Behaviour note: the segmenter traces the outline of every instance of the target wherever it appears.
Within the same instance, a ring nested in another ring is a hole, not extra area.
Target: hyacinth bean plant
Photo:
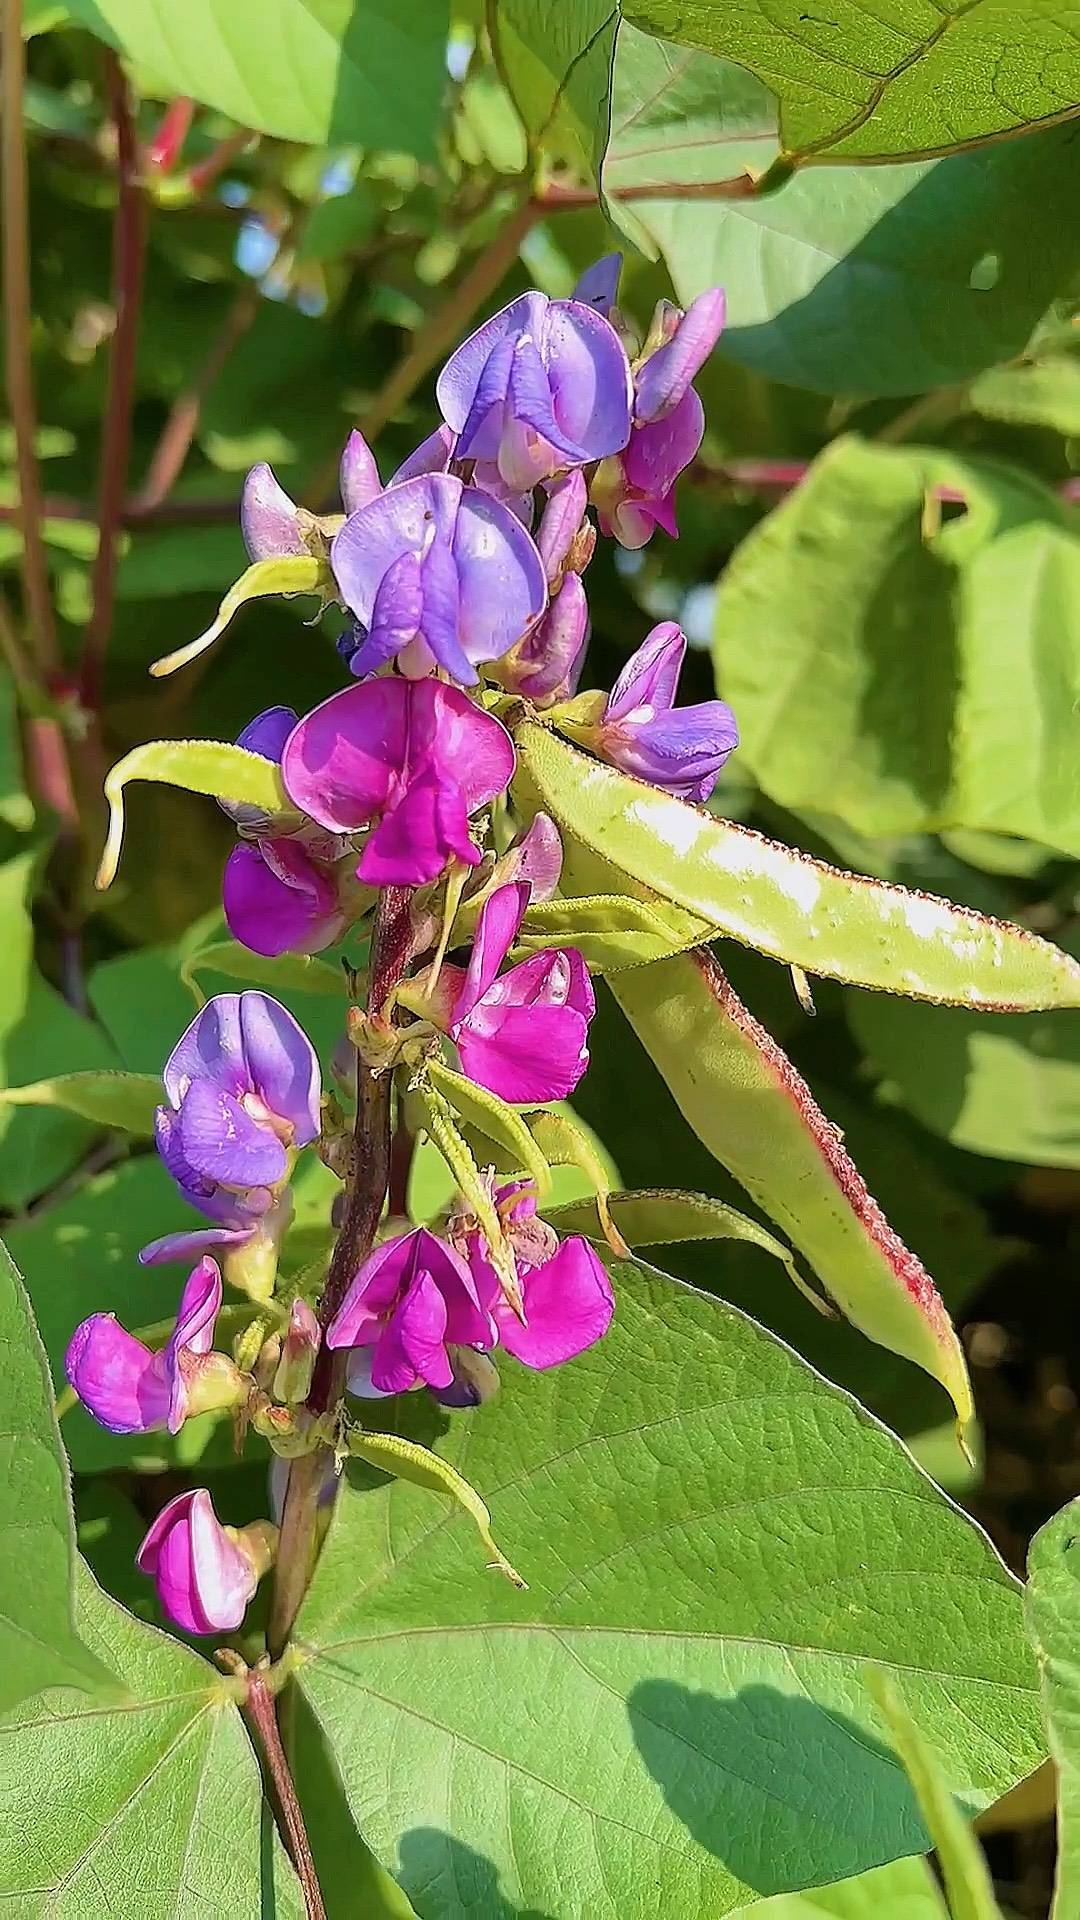
[[[543,208],[640,200],[647,244],[713,144],[742,137],[741,109],[697,139],[714,14],[736,38],[762,9],[492,0],[469,43],[510,93],[533,156],[551,147],[488,278],[470,285],[387,423],[428,379],[434,430],[347,432],[336,473],[340,511],[301,505],[238,429],[230,441],[246,563],[209,626],[156,641],[160,706],[250,649],[245,710],[188,726],[125,720],[111,769],[88,729],[97,896],[122,914],[126,876],[147,851],[126,820],[131,786],[175,789],[229,841],[211,916],[169,949],[168,992],[154,973],[154,1031],[106,1067],[35,1062],[1,1098],[89,1122],[106,1200],[91,1232],[66,1216],[63,1180],[15,1222],[15,1246],[48,1255],[33,1301],[55,1363],[53,1395],[21,1279],[0,1248],[7,1556],[0,1578],[0,1904],[19,1917],[278,1920],[704,1920],[744,1910],[767,1920],[1003,1920],[971,1822],[1022,1782],[1045,1815],[1048,1751],[1060,1769],[1057,1920],[1080,1915],[1080,1519],[1070,1506],[1036,1538],[1027,1600],[986,1534],[945,1494],[975,1470],[981,1439],[949,1261],[934,1277],[885,1215],[834,1117],[742,995],[745,966],[783,1036],[844,987],[888,1008],[959,1009],[974,1033],[1048,1032],[1080,999],[1077,945],[1032,900],[1014,921],[988,882],[952,901],[874,861],[852,831],[850,868],[786,843],[785,822],[841,860],[845,822],[883,770],[859,734],[818,740],[819,691],[869,711],[913,630],[892,631],[889,569],[910,537],[920,588],[997,529],[1026,532],[1033,510],[987,464],[955,485],[957,453],[927,454],[894,522],[873,489],[896,451],[844,441],[756,539],[760,571],[737,553],[717,592],[718,697],[707,696],[687,606],[650,567],[690,526],[736,279],[640,305],[621,253],[582,253],[557,292],[504,287]],[[784,194],[803,159],[921,157],[941,141],[855,152],[913,60],[905,1],[804,95],[766,63],[788,142],[771,165],[724,184],[724,200]],[[802,564],[858,530],[861,461],[883,586],[870,598],[874,670],[852,695],[841,645],[786,680],[781,648],[802,617]],[[999,675],[991,670],[939,726],[943,680],[904,682],[907,761],[947,730],[958,764],[982,724],[999,759],[1001,871],[1040,833],[1008,815],[1015,765],[1000,736]],[[671,88],[670,116],[641,136],[684,145],[647,197],[625,156],[587,189],[596,115],[630,128]],[[305,703],[271,639],[275,600],[299,601],[333,690]],[[934,1447],[917,1455],[844,1388],[863,1366],[888,1367],[892,1409],[929,1402]],[[601,572],[637,583],[649,616],[607,672],[595,643]],[[727,1258],[780,1277],[794,1348],[729,1302]],[[390,7],[341,54],[341,109],[370,114]],[[74,14],[154,72],[185,11],[145,41],[113,0]],[[833,816],[784,783],[796,752],[836,759]],[[636,1146],[632,1182],[587,1119],[602,1084]],[[104,1474],[72,1541],[63,1436]],[[166,171],[193,123],[185,93],[140,164]],[[962,145],[1002,133],[969,74]],[[1033,737],[1075,702],[1075,680],[1051,670]],[[777,838],[745,822],[738,781],[770,794]],[[54,673],[47,704],[25,707],[31,744],[69,698]],[[152,851],[165,894],[187,854],[177,835]],[[910,1142],[898,1129],[877,1162],[902,1189]],[[796,517],[846,461],[844,486],[815,522]],[[69,1286],[94,1234],[100,1297]],[[220,0],[206,0],[198,31],[233,46]],[[1036,48],[1040,74],[1066,60],[1065,29]],[[785,47],[822,26],[781,6]],[[742,618],[754,635],[726,668],[723,633]],[[1066,502],[1044,570],[1065,575]],[[1076,781],[1059,753],[1039,804]],[[976,624],[957,587],[948,643]],[[147,510],[115,496],[112,538]],[[62,807],[53,874],[72,854]],[[120,218],[120,267],[142,243]],[[855,118],[831,125],[837,86]],[[71,733],[95,708],[82,685]],[[997,574],[978,605],[991,628]]]

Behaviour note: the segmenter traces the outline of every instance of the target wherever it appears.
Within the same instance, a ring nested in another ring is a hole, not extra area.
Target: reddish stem
[[[176,164],[194,116],[195,102],[192,98],[180,97],[173,101],[165,111],[154,136],[148,146],[146,155],[148,167],[158,172],[168,172]]]
[[[273,1788],[289,1853],[303,1892],[307,1920],[326,1920],[326,1911],[302,1811],[278,1726],[275,1699],[258,1670],[249,1675],[245,1709],[259,1736]]]
[[[119,195],[113,231],[112,275],[116,322],[110,348],[108,386],[101,452],[98,509],[98,546],[91,574],[91,618],[85,635],[80,674],[80,688],[83,705],[93,712],[100,704],[105,660],[113,618],[118,535],[122,521],[130,446],[135,383],[135,363],[147,233],[147,205],[139,180],[140,159],[125,75],[114,53],[106,53],[107,84],[117,136]]]
[[[241,129],[219,143],[204,160],[189,170],[188,179],[192,191],[197,194],[204,192],[236,158],[240,156],[257,135],[249,129]]]
[[[259,295],[256,286],[250,285],[241,289],[230,308],[220,333],[192,384],[176,399],[150,460],[145,481],[131,501],[122,510],[122,519],[134,515],[144,518],[161,506],[179,477],[198,426],[202,407],[208,393],[219,377],[230,355],[253,324],[258,309]],[[236,513],[236,502],[229,502],[230,517]]]

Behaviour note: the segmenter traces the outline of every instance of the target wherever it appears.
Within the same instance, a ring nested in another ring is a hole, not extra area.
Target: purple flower
[[[264,837],[253,844],[245,842],[234,848],[227,861],[223,879],[223,909],[232,936],[255,953],[272,956],[285,952],[316,953],[339,938],[345,923],[334,878],[297,837]]]
[[[463,685],[477,682],[476,663],[503,655],[542,614],[547,596],[543,565],[529,534],[506,506],[450,474],[422,475],[393,486],[347,520],[331,545],[331,564],[344,600],[367,629],[367,636],[349,663],[357,677],[372,673],[400,653],[402,670],[414,679],[439,667]]]
[[[537,532],[536,544],[545,568],[549,589],[555,591],[569,566],[578,573],[584,572],[584,564],[575,564],[575,546],[580,543],[587,512],[588,491],[583,474],[576,469],[552,486]],[[587,557],[591,557],[591,546]]]
[[[674,488],[679,475],[696,456],[704,434],[704,411],[696,391],[690,386],[672,412],[654,421],[634,426],[625,452],[601,463],[595,472],[590,496],[597,508],[602,531],[632,550],[646,545],[658,524],[672,537],[679,536],[674,507]]]
[[[478,329],[452,355],[438,379],[435,393],[444,419],[458,436],[454,458],[496,462],[505,485],[523,491],[563,470],[618,452],[626,443],[630,426],[631,379],[624,347],[606,319],[589,305],[573,301],[552,301],[537,291],[520,296]]]
[[[359,1269],[325,1336],[328,1347],[370,1349],[370,1361],[358,1354],[359,1367],[349,1381],[354,1390],[366,1391],[369,1384],[376,1394],[394,1394],[425,1384],[436,1390],[450,1388],[455,1376],[447,1345],[489,1347],[494,1337],[490,1316],[480,1308],[470,1270],[458,1253],[423,1226],[377,1247]]]
[[[529,884],[521,882],[499,888],[482,907],[467,970],[444,968],[444,987],[453,993],[448,1026],[467,1077],[513,1103],[538,1104],[566,1097],[576,1086],[588,1064],[587,1032],[596,1004],[585,963],[577,950],[548,950],[531,956],[500,976],[498,971],[515,939],[529,900]]]
[[[616,302],[622,263],[622,255],[616,251],[601,257],[582,274],[574,288],[572,298],[574,302],[587,304],[606,317]]]
[[[443,423],[405,460],[392,477],[391,486],[422,475],[453,472],[457,436]],[[507,507],[526,529],[531,528],[533,517],[533,499],[531,490],[524,492],[507,488],[494,461],[470,462],[467,477],[470,485],[490,495]]]
[[[242,490],[240,516],[243,537],[251,562],[291,555],[305,555],[312,552],[311,534],[328,530],[319,517],[298,506],[278,483],[268,463],[260,462],[247,473]],[[374,458],[359,431],[350,433],[340,461],[340,485],[346,512],[352,513],[372,499],[381,490]]]
[[[468,817],[507,787],[514,768],[514,748],[504,728],[457,689],[430,678],[413,682],[391,675],[350,687],[332,696],[297,726],[287,743],[282,764],[284,783],[294,803],[322,826],[344,834],[374,824],[357,867],[359,879],[371,885],[421,886],[435,879],[452,856],[475,866],[481,857],[469,834]]]
[[[501,685],[543,706],[569,697],[576,689],[588,644],[589,622],[587,595],[578,573],[567,572],[541,622],[496,666],[495,675]]]
[[[226,1256],[232,1250],[249,1242],[258,1229],[253,1222],[233,1229],[224,1225],[202,1229],[182,1230],[161,1237],[144,1246],[138,1254],[139,1264],[152,1266],[198,1260],[211,1250]]]
[[[477,1231],[467,1237],[466,1254],[480,1304],[494,1321],[500,1344],[525,1365],[539,1371],[574,1358],[604,1335],[614,1313],[614,1297],[606,1269],[587,1241],[578,1235],[560,1242],[554,1230],[536,1216],[536,1199],[523,1183],[508,1183],[495,1190],[494,1199],[515,1256],[525,1318],[523,1323],[506,1300],[483,1238]]]
[[[199,1371],[199,1359],[211,1351],[216,1319],[223,1299],[220,1271],[212,1258],[202,1258],[192,1272],[183,1291],[174,1329],[164,1350],[152,1351],[120,1325],[113,1314],[97,1313],[80,1324],[69,1343],[65,1364],[68,1380],[94,1419],[113,1433],[146,1432],[165,1427],[175,1435],[190,1411],[190,1388]]]
[[[216,996],[201,1010],[171,1053],[163,1074],[168,1103],[157,1110],[156,1139],[164,1163],[184,1194],[200,1211],[229,1228],[248,1228],[274,1205],[274,1189],[288,1176],[290,1148],[307,1145],[319,1134],[321,1089],[318,1062],[309,1041],[289,1012],[265,993],[250,991]]]
[[[200,1634],[232,1630],[239,1627],[259,1581],[256,1563],[233,1533],[218,1522],[208,1490],[199,1489],[179,1494],[161,1510],[145,1537],[137,1555],[137,1567],[154,1578],[164,1610],[174,1622],[189,1632]]]
[[[727,704],[715,700],[679,709],[673,707],[687,640],[676,623],[668,622],[656,626],[625,666],[607,700],[600,722],[585,735],[585,742],[602,757],[639,778],[686,799],[706,801],[725,762],[739,742],[735,718]]]
[[[548,814],[539,811],[522,837],[508,849],[502,863],[505,885],[515,881],[528,884],[530,904],[551,899],[558,885],[563,861],[562,841],[557,827]]]
[[[659,303],[650,337],[660,342],[651,352],[647,343],[645,353],[634,371],[634,420],[640,425],[670,416],[683,400],[693,380],[716,345],[725,321],[725,297],[723,289],[711,288],[699,295],[685,312],[664,302]]]
[[[298,718],[294,710],[285,706],[275,706],[259,713],[239,734],[236,744],[250,752],[279,764],[284,745]],[[268,830],[273,818],[255,805],[219,800],[218,804],[240,830],[256,834]]]

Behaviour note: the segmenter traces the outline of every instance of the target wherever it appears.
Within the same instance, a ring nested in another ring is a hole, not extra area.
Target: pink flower
[[[192,1387],[198,1381],[202,1356],[210,1354],[216,1319],[223,1299],[220,1272],[214,1260],[204,1256],[192,1272],[184,1288],[173,1333],[163,1351],[152,1351],[120,1325],[112,1314],[98,1313],[81,1323],[70,1340],[65,1362],[68,1379],[86,1408],[99,1423],[114,1433],[146,1432],[164,1427],[176,1434],[191,1410]],[[231,1370],[223,1355],[214,1358]]]
[[[472,1080],[514,1103],[538,1104],[566,1097],[577,1085],[588,1064],[587,1031],[595,1010],[595,1000],[585,963],[576,949],[558,949],[536,953],[499,976],[499,969],[515,939],[529,900],[529,884],[521,882],[497,889],[481,909],[468,970],[444,969],[444,979],[454,993],[447,1028],[457,1046],[463,1070]]]
[[[508,1183],[495,1190],[494,1198],[515,1257],[524,1310],[524,1323],[509,1306],[481,1234],[474,1232],[466,1240],[466,1254],[481,1307],[490,1314],[502,1346],[525,1365],[539,1371],[576,1357],[604,1335],[614,1313],[614,1298],[609,1278],[600,1259],[585,1239],[577,1235],[560,1242],[553,1229],[537,1217],[535,1198],[523,1183]]]
[[[514,768],[514,749],[504,728],[457,689],[432,679],[413,681],[391,676],[358,684],[332,696],[297,725],[286,744],[281,762],[284,781],[292,801],[322,826],[344,834],[372,825],[357,870],[360,880],[372,885],[420,886],[435,879],[452,856],[474,866],[481,856],[469,833],[469,816],[507,787]]]
[[[136,1566],[155,1579],[162,1604],[169,1617],[185,1630],[199,1634],[237,1629],[257,1586],[259,1574],[254,1560],[234,1534],[218,1522],[208,1490],[199,1489],[179,1494],[162,1509],[147,1533],[137,1555]]]
[[[424,1227],[378,1245],[361,1266],[325,1336],[328,1347],[368,1349],[349,1374],[351,1390],[393,1395],[424,1384],[436,1390],[450,1387],[455,1376],[447,1345],[490,1347],[494,1338],[490,1316],[481,1310],[469,1269],[459,1254]]]

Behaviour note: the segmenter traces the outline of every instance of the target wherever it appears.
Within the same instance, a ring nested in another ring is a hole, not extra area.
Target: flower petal
[[[123,1328],[112,1314],[101,1313],[91,1316],[76,1329],[67,1349],[65,1368],[69,1382],[95,1420],[110,1431],[119,1434],[145,1432],[165,1426],[169,1415],[170,1391],[161,1358]]]
[[[480,912],[466,974],[453,1011],[452,1033],[489,991],[515,939],[529,901],[529,887],[525,881],[498,888],[485,903]]]
[[[260,462],[248,472],[242,490],[240,514],[241,531],[250,559],[254,561],[290,554],[302,555],[308,552],[299,530],[296,505],[280,486],[267,462]]]
[[[339,480],[342,500],[347,516],[363,507],[381,491],[381,484],[374,456],[363,435],[355,428],[349,435],[342,453],[339,469]]]
[[[715,346],[723,328],[725,317],[725,295],[721,288],[711,288],[699,295],[680,320],[671,339],[649,356],[636,375],[634,411],[638,422],[652,421],[670,414],[682,400],[694,378]]]
[[[609,1278],[600,1259],[584,1239],[575,1236],[563,1242],[556,1254],[542,1265],[527,1270],[523,1282],[525,1326],[501,1299],[492,1306],[502,1345],[522,1363],[538,1371],[574,1358],[603,1336],[614,1313],[614,1298]]]
[[[287,881],[269,866],[262,847],[244,843],[233,849],[226,864],[223,880],[223,908],[228,926],[235,939],[255,953],[272,956],[288,951],[315,953],[337,937],[341,924],[335,887],[325,873],[308,860],[299,844],[279,841],[279,864],[288,866],[297,878]]]
[[[688,643],[676,622],[665,622],[655,626],[624,667],[609,695],[604,713],[604,723],[618,720],[644,705],[660,712],[672,708]]]

